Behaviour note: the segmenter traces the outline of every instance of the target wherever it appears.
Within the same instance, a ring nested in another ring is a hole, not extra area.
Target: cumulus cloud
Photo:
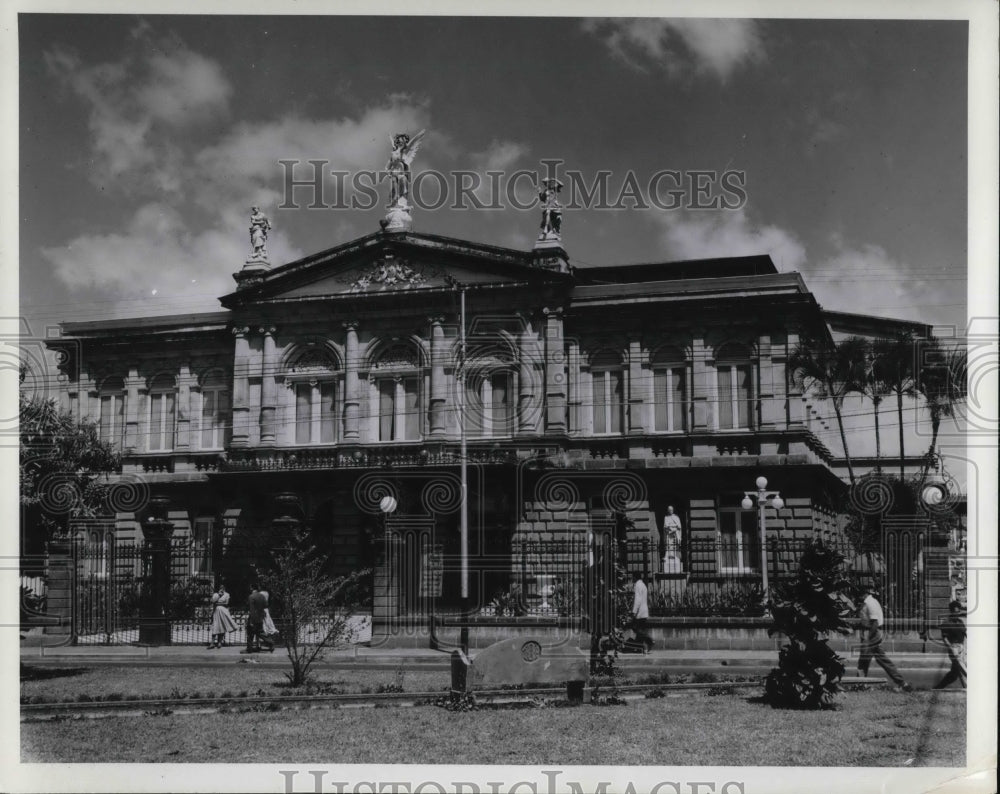
[[[97,185],[122,191],[177,192],[182,182],[178,175],[185,161],[175,139],[177,131],[226,117],[232,88],[218,64],[176,42],[153,40],[147,30],[139,30],[133,38],[132,48],[119,62],[85,65],[75,53],[60,49],[51,50],[44,55],[48,68],[58,81],[88,106],[93,156],[90,162],[90,178]]]
[[[652,216],[661,226],[662,241],[670,255],[679,259],[686,259],[769,254],[779,269],[783,271],[797,270],[805,261],[806,251],[802,243],[791,233],[776,226],[751,223],[743,209],[736,211],[718,211],[663,212]]]
[[[760,24],[754,20],[736,19],[658,19],[641,19],[585,20],[583,29],[600,38],[614,56],[642,71],[659,69],[674,77],[690,74],[709,75],[725,82],[736,69],[764,57],[764,42]]]
[[[852,243],[835,234],[831,239],[834,253],[803,268],[804,279],[824,308],[910,320],[931,324],[945,323],[955,314],[948,307],[965,305],[967,284],[965,279],[947,277],[944,273],[923,268],[894,258],[882,246],[868,243]]]
[[[192,232],[190,223],[174,208],[164,203],[148,203],[138,208],[122,232],[80,235],[64,245],[42,248],[42,254],[53,266],[57,277],[70,287],[85,290],[100,288],[119,299],[118,305],[109,314],[134,313],[131,307],[138,298],[143,298],[143,312],[153,314],[211,308],[211,300],[236,288],[230,275],[246,257],[249,249],[246,233],[234,233],[246,226],[245,218],[227,217],[221,227]],[[294,259],[301,255],[282,234],[276,233],[268,239],[269,250],[275,258]]]

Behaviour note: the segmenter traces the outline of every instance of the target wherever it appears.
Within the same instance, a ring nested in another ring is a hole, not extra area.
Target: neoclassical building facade
[[[672,573],[681,579],[695,570],[754,573],[757,514],[739,506],[760,475],[784,496],[784,508],[769,511],[768,531],[780,538],[836,533],[835,508],[843,487],[830,452],[814,431],[817,407],[796,386],[786,363],[802,337],[831,333],[828,318],[798,273],[779,273],[768,256],[574,268],[558,240],[524,252],[411,231],[382,231],[279,267],[249,261],[217,313],[63,324],[60,340],[63,406],[77,417],[98,420],[101,434],[125,452],[121,478],[168,500],[175,532],[214,544],[203,573],[231,576],[283,516],[304,522],[336,575],[374,565],[377,621],[403,614],[423,597],[434,597],[442,608],[458,599],[459,472],[463,438],[468,468],[469,560],[473,604],[484,605],[520,571],[541,565],[523,550],[526,542],[578,541],[624,517],[631,540],[648,539],[650,552],[637,564],[659,573],[666,540],[661,533],[668,507],[679,517],[683,536]],[[381,541],[387,527],[424,531],[428,543],[388,551]],[[123,510],[116,519],[118,537],[137,536],[136,514]],[[382,511],[386,494],[399,506],[389,517]]]

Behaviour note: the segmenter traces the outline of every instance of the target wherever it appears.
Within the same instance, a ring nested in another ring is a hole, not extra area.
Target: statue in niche
[[[266,245],[268,234],[271,227],[269,219],[261,211],[259,207],[254,206],[251,211],[249,231],[250,232],[251,252],[251,259],[266,260],[268,255]]]
[[[542,210],[541,232],[539,236],[539,240],[550,239],[561,239],[561,224],[562,206],[558,199],[558,194],[564,184],[557,179],[551,178],[542,181],[542,186],[539,190],[539,200]]]
[[[390,200],[389,207],[400,205],[404,206],[408,203],[408,199],[411,177],[411,165],[419,148],[420,142],[426,131],[422,130],[412,136],[405,133],[399,133],[390,137],[391,152],[386,168],[390,183]]]

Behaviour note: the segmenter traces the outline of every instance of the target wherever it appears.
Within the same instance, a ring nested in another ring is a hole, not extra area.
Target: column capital
[[[564,312],[564,306],[557,306],[555,307],[544,307],[541,312],[548,318],[561,319]]]
[[[231,332],[236,338],[245,337],[249,334],[251,330],[249,326],[234,326],[231,328]]]
[[[257,329],[259,333],[265,336],[269,336],[273,338],[277,331],[277,328],[274,326],[262,326]]]
[[[350,331],[356,331],[359,326],[359,321],[354,319],[350,319],[342,321],[342,325],[345,330]]]
[[[439,326],[445,323],[446,319],[445,315],[431,315],[427,317],[427,322],[433,326]]]

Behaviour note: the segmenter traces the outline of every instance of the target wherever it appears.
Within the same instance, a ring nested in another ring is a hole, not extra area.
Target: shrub
[[[855,608],[844,592],[847,583],[842,574],[843,557],[816,540],[803,554],[796,579],[790,584],[774,587],[769,604],[774,621],[768,635],[783,634],[790,642],[779,651],[778,667],[773,669],[765,680],[765,699],[776,707],[805,708],[809,709],[832,708],[841,689],[840,682],[845,669],[844,662],[827,644],[830,633],[851,634],[847,619]]]
[[[293,671],[285,674],[292,686],[301,686],[306,682],[311,667],[322,655],[325,649],[339,641],[353,638],[349,619],[358,603],[360,581],[370,576],[371,570],[362,570],[345,577],[331,579],[325,570],[326,558],[318,553],[303,531],[299,530],[281,547],[274,551],[272,567],[262,577],[262,584],[271,596],[270,608]]]

